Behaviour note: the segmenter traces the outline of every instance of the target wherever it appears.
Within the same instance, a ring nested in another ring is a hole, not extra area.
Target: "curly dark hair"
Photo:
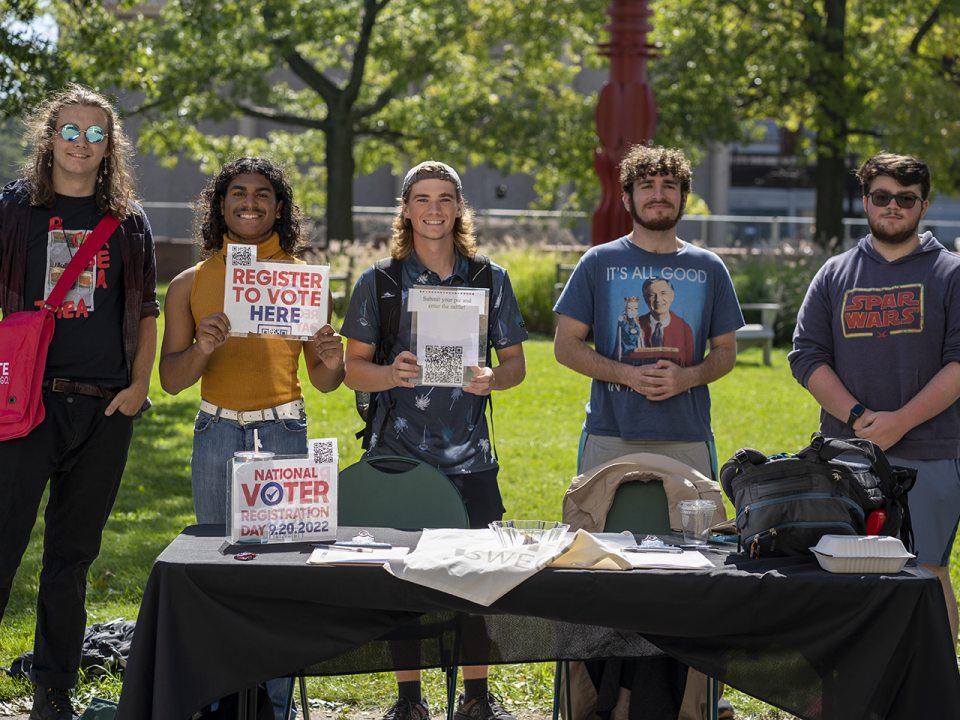
[[[122,221],[130,213],[130,204],[136,201],[134,177],[132,171],[132,148],[122,129],[113,106],[107,98],[80,84],[71,83],[42,103],[26,120],[26,139],[31,150],[21,169],[29,190],[31,205],[48,208],[53,207],[55,199],[52,162],[54,141],[57,133],[57,118],[64,107],[75,105],[99,108],[107,117],[106,137],[107,149],[99,167],[94,194],[98,212],[109,213]]]
[[[631,147],[621,162],[620,169],[620,181],[622,190],[627,193],[632,193],[633,183],[638,179],[656,175],[674,175],[680,182],[682,194],[687,195],[690,191],[692,180],[692,173],[690,165],[680,149],[638,144]]]
[[[280,239],[280,245],[287,253],[295,255],[304,247],[306,240],[303,225],[303,213],[293,200],[293,191],[281,167],[268,158],[258,157],[241,157],[225,164],[217,175],[210,180],[200,194],[196,207],[196,222],[195,233],[202,259],[218,253],[223,245],[223,238],[227,230],[221,206],[230,182],[238,175],[251,173],[260,174],[270,182],[278,199],[282,204],[279,218],[274,225]]]

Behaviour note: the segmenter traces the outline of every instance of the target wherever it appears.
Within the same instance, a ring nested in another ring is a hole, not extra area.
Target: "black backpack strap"
[[[869,461],[871,467],[881,480],[885,487],[889,487],[892,482],[892,468],[881,448],[871,441],[859,438],[852,438],[844,439],[824,437],[818,434],[813,439],[810,446],[797,455],[803,457],[808,457],[810,453],[815,453],[818,459],[827,462],[832,460],[845,453],[850,453],[860,455]]]
[[[473,257],[469,258],[468,281],[469,287],[487,289],[492,296],[493,287],[491,262],[489,257],[475,253]],[[492,454],[495,460],[499,460],[496,448],[493,411],[493,401],[492,393],[486,396],[486,406],[489,410],[489,419],[488,423]],[[489,297],[490,304],[488,308],[488,316],[487,339],[485,351],[485,365],[490,368],[492,364],[492,351],[493,347],[490,335],[490,318],[492,318],[492,308],[493,298]]]
[[[374,265],[375,294],[377,300],[379,323],[379,338],[372,361],[379,365],[385,365],[399,332],[402,297],[402,262],[396,261],[391,257],[378,260]],[[370,440],[373,434],[373,422],[379,393],[365,393],[365,425],[356,435],[361,441],[362,449],[369,449]],[[379,437],[390,413],[391,406],[384,415],[381,427],[376,429]],[[358,392],[358,405],[362,402]]]

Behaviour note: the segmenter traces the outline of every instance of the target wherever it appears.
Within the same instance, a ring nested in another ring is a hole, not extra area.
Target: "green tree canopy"
[[[815,160],[817,241],[828,247],[842,236],[842,208],[848,152],[864,157],[880,149],[915,154],[928,160],[935,175],[934,186],[951,193],[960,188],[960,0],[674,0],[655,2],[654,37],[663,47],[652,71],[660,113],[658,136],[667,142],[700,144],[741,139],[758,119],[770,119],[801,136],[800,153]]]
[[[46,6],[36,0],[1,0],[0,5],[0,118],[14,119],[35,105],[47,92],[62,85],[68,74],[68,66],[63,57],[56,52],[55,33],[52,16],[45,14]]]
[[[294,168],[299,200],[309,208],[326,207],[328,238],[352,239],[352,178],[388,163],[398,170],[431,155],[459,164],[489,164],[503,171],[531,173],[544,204],[576,203],[583,193],[596,193],[589,163],[593,146],[592,99],[572,89],[577,72],[595,60],[593,29],[602,26],[604,4],[582,0],[565,2],[562,13],[548,0],[325,0],[182,0],[164,3],[157,17],[121,18],[106,8],[87,7],[84,21],[62,31],[61,44],[78,78],[101,87],[135,91],[142,102],[126,110],[145,116],[139,146],[172,163],[183,150],[211,172],[226,158],[243,153],[266,153]],[[208,122],[244,115],[269,121],[266,138],[219,135]],[[60,13],[70,13],[69,5],[54,3]]]

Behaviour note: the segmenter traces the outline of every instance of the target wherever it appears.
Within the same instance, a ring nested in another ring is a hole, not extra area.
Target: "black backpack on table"
[[[880,448],[868,440],[827,438],[815,435],[810,445],[794,455],[782,454],[769,457],[751,448],[741,448],[723,466],[720,473],[721,486],[736,508],[735,521],[742,549],[754,557],[807,554],[824,534],[867,535],[868,518],[876,512],[869,524],[876,534],[900,537],[908,551],[913,551],[913,536],[907,497],[916,480],[916,469],[891,466]]]

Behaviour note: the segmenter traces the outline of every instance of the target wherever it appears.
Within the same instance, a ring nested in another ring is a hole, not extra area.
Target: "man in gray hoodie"
[[[909,497],[918,560],[941,580],[954,642],[957,634],[957,604],[947,569],[960,515],[960,283],[960,256],[950,252],[928,232],[918,235],[918,226],[929,206],[930,175],[928,165],[916,158],[883,152],[867,160],[857,172],[863,188],[863,205],[871,232],[852,249],[828,260],[816,275],[800,309],[789,360],[794,377],[807,388],[821,406],[821,431],[827,436],[864,438],[879,445],[893,464],[917,468],[919,478]]]

